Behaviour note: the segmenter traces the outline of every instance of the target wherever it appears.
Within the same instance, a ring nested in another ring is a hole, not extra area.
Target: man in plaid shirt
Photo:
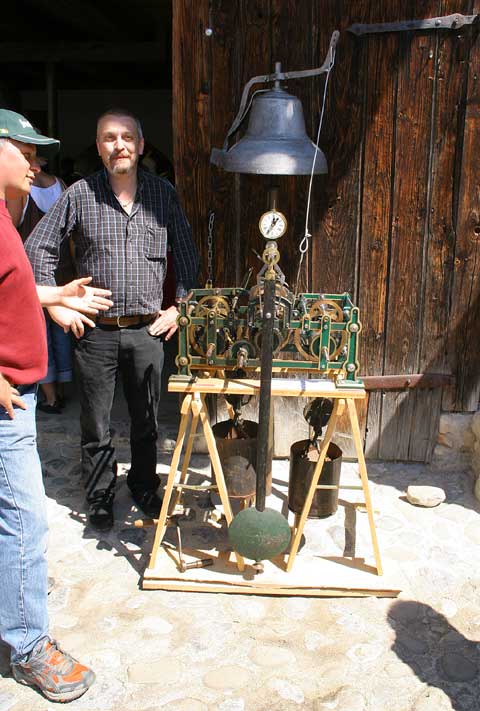
[[[113,504],[116,470],[110,431],[110,416],[117,374],[120,373],[131,419],[131,468],[126,479],[134,501],[148,516],[158,517],[161,501],[156,492],[159,482],[156,470],[157,412],[160,397],[163,343],[176,332],[178,309],[174,306],[162,310],[163,286],[166,271],[167,245],[171,245],[176,278],[176,299],[180,299],[195,285],[198,269],[198,251],[192,239],[191,230],[171,184],[138,168],[138,160],[144,147],[141,125],[134,115],[124,109],[111,109],[99,118],[97,126],[97,147],[105,169],[72,185],[38,224],[25,244],[38,284],[54,284],[62,241],[73,238],[77,275],[91,275],[93,286],[111,289],[114,304],[107,317],[99,316],[95,328],[85,328],[80,316],[59,306],[49,309],[52,318],[76,336],[74,358],[79,386],[81,410],[82,466],[89,505],[89,519],[92,526],[105,530],[113,526]]]

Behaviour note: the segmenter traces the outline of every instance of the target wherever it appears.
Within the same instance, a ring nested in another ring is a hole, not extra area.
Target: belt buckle
[[[125,316],[117,316],[116,323],[117,327],[120,328],[124,328],[128,326],[128,324],[127,323],[123,324],[121,322],[122,319],[128,319],[131,317]]]

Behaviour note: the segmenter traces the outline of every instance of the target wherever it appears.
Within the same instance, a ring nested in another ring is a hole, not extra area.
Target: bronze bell
[[[212,149],[211,162],[227,171],[233,172],[278,175],[307,175],[311,173],[316,147],[306,133],[302,104],[298,98],[286,92],[280,85],[280,80],[314,75],[326,70],[323,65],[320,69],[298,72],[282,73],[280,63],[276,63],[274,74],[252,78],[244,88],[240,110],[228,133],[222,150]],[[244,137],[228,149],[228,140],[237,130],[250,111],[248,126]],[[317,149],[314,168],[315,175],[328,173],[326,157],[321,150]],[[254,83],[263,83],[269,81],[275,81],[274,87],[269,90],[257,91],[251,100],[251,109],[247,104],[249,90]]]

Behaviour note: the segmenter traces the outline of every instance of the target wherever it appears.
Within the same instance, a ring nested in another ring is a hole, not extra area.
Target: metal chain
[[[206,289],[212,288],[213,284],[213,236],[214,230],[215,214],[213,210],[210,210],[208,218],[208,225],[207,248],[207,280],[205,286]]]

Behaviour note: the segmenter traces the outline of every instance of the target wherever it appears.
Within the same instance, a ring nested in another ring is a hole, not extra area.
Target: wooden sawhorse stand
[[[181,408],[181,417],[179,430],[168,475],[161,512],[158,521],[148,569],[155,569],[158,550],[166,531],[168,517],[172,515],[184,488],[188,488],[188,470],[198,423],[202,424],[218,490],[228,526],[232,519],[232,512],[213,432],[210,424],[205,400],[207,394],[248,395],[260,395],[260,380],[227,380],[216,378],[208,378],[187,382],[171,378],[167,390],[185,395]],[[309,490],[301,514],[295,516],[290,551],[287,555],[286,568],[288,573],[292,568],[314,497],[317,488],[332,488],[319,485],[323,464],[340,415],[347,407],[358,462],[361,485],[337,488],[362,489],[365,500],[363,504],[367,513],[377,575],[382,575],[382,566],[374,522],[372,505],[355,401],[367,398],[362,386],[341,389],[336,387],[334,382],[325,380],[273,379],[272,381],[272,396],[295,397],[327,397],[334,400],[334,406],[321,447]],[[190,418],[191,424],[179,481],[175,480]],[[244,559],[234,552],[239,572],[244,570]],[[175,488],[176,494],[172,497]]]

